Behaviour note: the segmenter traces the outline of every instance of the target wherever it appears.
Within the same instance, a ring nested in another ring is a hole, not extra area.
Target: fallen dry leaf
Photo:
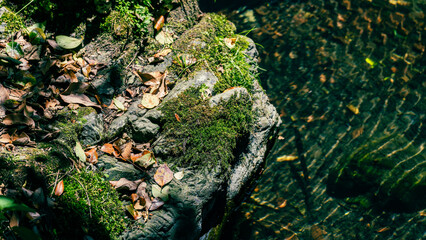
[[[7,143],[12,143],[12,139],[10,135],[6,133],[7,134],[2,134],[0,137],[0,143],[9,144]]]
[[[154,179],[159,186],[162,187],[170,182],[173,178],[173,173],[166,164],[162,164],[157,170],[154,176]]]
[[[237,40],[237,38],[224,38],[224,42],[227,47],[231,49],[234,48]]]
[[[129,205],[128,206],[127,204],[126,209],[134,219],[135,220],[137,220],[143,217],[142,213],[138,211],[135,210],[132,204]]]
[[[91,101],[86,95],[80,94],[76,94],[64,95],[60,94],[60,96],[64,102],[71,104],[80,104],[86,106],[92,107],[96,107],[100,108],[101,107],[97,104]]]
[[[355,114],[356,114],[356,115],[360,113],[359,110],[360,109],[351,104],[349,104],[348,106],[347,104],[347,108]]]
[[[293,161],[299,158],[298,157],[298,156],[287,155],[283,155],[283,156],[277,158],[276,161],[279,162],[289,161]]]
[[[62,179],[56,186],[55,189],[55,193],[53,193],[57,196],[63,195],[62,194],[64,190],[64,184]]]
[[[121,154],[122,156],[125,160],[129,160],[131,156],[131,152],[133,144],[131,143],[133,142],[128,142],[125,146]]]
[[[155,58],[158,58],[166,56],[171,52],[173,51],[169,48],[165,48],[167,49],[164,49],[154,55]]]
[[[181,122],[179,115],[175,113],[176,114],[174,114],[177,121],[180,122]]]
[[[163,201],[159,198],[154,198],[152,201],[150,208],[149,206],[149,211],[153,211],[158,209],[159,208],[164,205],[164,201]]]
[[[87,161],[92,164],[94,164],[98,163],[98,155],[96,149],[97,148],[94,148],[90,149],[91,150],[85,152],[86,157],[86,161]]]
[[[114,148],[112,144],[108,143],[107,143],[103,145],[100,150],[108,154],[112,155],[114,151]]]
[[[120,190],[124,189],[129,191],[133,191],[137,189],[138,186],[137,185],[134,181],[131,181],[125,178],[122,178],[117,181],[110,181],[110,183],[115,189]]]
[[[139,198],[139,195],[135,193],[132,193],[131,196],[132,203],[136,202]]]
[[[162,26],[163,27],[165,19],[163,15],[161,15],[157,20],[155,23],[154,28],[154,29],[158,31],[161,30]]]
[[[143,96],[141,103],[144,108],[151,109],[159,105],[160,101],[158,96],[150,93],[145,93]]]
[[[153,153],[151,151],[145,150],[144,152],[143,150],[142,156],[138,158],[133,162],[136,164],[144,168],[148,168],[149,167],[155,163],[155,158],[154,160]]]
[[[25,116],[24,114],[18,113],[11,113],[13,114],[9,114],[4,117],[2,123],[3,124],[7,126],[20,125],[25,125],[29,127],[34,128],[35,127],[35,123],[33,119],[30,118]]]
[[[35,142],[31,141],[29,137],[25,132],[21,132],[18,136],[18,134],[13,134],[11,139],[13,144],[16,145],[22,145],[31,146],[35,146]]]

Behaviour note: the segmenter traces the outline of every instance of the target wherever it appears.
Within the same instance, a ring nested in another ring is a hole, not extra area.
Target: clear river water
[[[403,172],[416,171],[421,188],[420,193],[425,193],[426,129],[426,90],[425,61],[426,29],[425,20],[426,2],[405,0],[296,0],[292,1],[256,1],[247,7],[242,4],[231,9],[221,10],[237,25],[238,31],[251,37],[258,45],[260,55],[261,81],[271,101],[276,107],[283,121],[278,139],[269,156],[264,170],[253,191],[249,194],[227,226],[224,239],[426,239],[426,222],[424,209],[405,210],[397,201],[391,208],[375,208],[355,197],[349,198],[330,193],[328,181],[330,171],[349,155],[375,139],[387,138],[381,145],[371,146],[371,151],[377,151],[387,144],[393,146],[387,157],[398,156],[400,164],[416,157],[415,165],[403,167]],[[396,136],[403,140],[391,143]],[[424,200],[425,196],[418,195],[416,199]],[[373,178],[357,187],[362,188]]]

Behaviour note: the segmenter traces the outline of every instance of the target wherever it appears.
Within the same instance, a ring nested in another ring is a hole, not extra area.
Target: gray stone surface
[[[131,127],[128,132],[128,134],[134,141],[144,143],[142,142],[147,142],[155,137],[155,135],[159,132],[160,126],[151,122],[150,120],[144,117],[138,117],[140,118],[135,117],[131,114],[129,117],[129,122]]]
[[[216,106],[217,105],[221,102],[223,101],[225,102],[231,100],[229,99],[235,95],[237,95],[237,97],[235,98],[240,99],[241,97],[241,95],[248,96],[250,97],[248,92],[247,89],[246,89],[242,87],[238,87],[226,91],[222,93],[216,95],[210,98],[209,103],[210,107]]]
[[[214,85],[218,80],[216,76],[212,73],[211,72],[202,70],[195,73],[189,80],[178,83],[169,93],[164,99],[163,102],[171,99],[176,97],[182,92],[190,87],[198,87],[204,84],[204,85],[212,91],[213,91],[213,87]]]
[[[101,114],[92,113],[83,117],[88,121],[84,125],[83,123],[83,128],[79,138],[80,138],[81,143],[84,145],[95,145],[101,141],[103,139],[104,135],[104,126],[103,115]]]
[[[137,169],[132,165],[127,163],[118,161],[115,157],[110,156],[106,155],[103,155],[98,158],[98,163],[97,165],[99,169],[103,170],[103,172],[108,176],[106,177],[108,181],[116,181],[120,179],[121,178],[125,178],[129,180],[138,180],[144,177],[145,175],[143,172]]]

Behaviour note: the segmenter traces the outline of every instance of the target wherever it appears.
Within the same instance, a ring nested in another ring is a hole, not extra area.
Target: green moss
[[[66,154],[68,154],[65,149],[61,148],[54,144],[40,144],[33,148],[17,147],[13,153],[5,151],[0,154],[0,183],[4,184],[9,188],[20,188],[26,183],[28,189],[33,189],[46,186],[53,183],[55,174],[59,171],[65,171],[71,166]]]
[[[244,52],[249,45],[245,37],[235,34],[235,26],[230,22],[226,20],[224,16],[216,14],[207,14],[201,21],[201,22],[192,29],[183,34],[179,40],[173,44],[173,48],[177,55],[184,53],[189,54],[197,59],[197,64],[193,64],[192,69],[187,69],[187,65],[177,64],[173,65],[171,69],[182,75],[198,69],[209,69],[217,76],[219,80],[215,87],[215,91],[222,92],[231,87],[239,86],[244,87],[251,93],[253,84],[257,76],[253,75],[253,67],[256,63],[252,62]],[[236,38],[235,46],[232,48],[226,46],[224,38]]]
[[[249,133],[250,126],[252,123],[251,101],[248,97],[241,99],[232,98],[227,102],[223,103],[211,108],[207,99],[201,98],[200,88],[190,88],[179,95],[176,99],[166,102],[161,110],[164,114],[164,123],[163,127],[166,134],[166,138],[170,146],[166,146],[171,150],[172,157],[166,161],[182,166],[192,166],[213,167],[219,165],[227,168],[231,163],[242,139]],[[177,121],[175,114],[179,115],[180,121]]]
[[[82,239],[85,234],[89,234],[96,239],[117,239],[119,234],[125,229],[125,221],[124,210],[116,192],[107,181],[105,181],[99,173],[82,171],[82,172],[67,176],[64,180],[64,192],[58,199],[61,211],[56,214],[59,218],[58,234],[61,239]]]
[[[56,128],[60,130],[61,135],[60,136],[60,140],[66,143],[74,144],[78,139],[78,135],[81,131],[84,123],[88,121],[83,117],[92,113],[96,113],[96,110],[90,107],[81,107],[75,110],[70,110],[66,108],[57,113],[57,118],[54,124]]]

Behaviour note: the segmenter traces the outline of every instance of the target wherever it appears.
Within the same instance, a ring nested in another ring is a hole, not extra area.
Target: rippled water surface
[[[236,217],[230,221],[227,239],[424,239],[426,229],[425,210],[398,213],[393,211],[364,209],[327,193],[327,174],[345,156],[369,141],[394,134],[402,134],[404,141],[394,151],[403,153],[402,160],[416,157],[424,160],[426,155],[425,145],[426,135],[425,123],[426,105],[425,47],[426,43],[425,1],[311,0],[307,1],[273,1],[250,9],[245,7],[226,13],[241,31],[252,29],[248,35],[260,44],[261,67],[265,69],[261,76],[261,80],[272,102],[277,108],[283,121],[278,140],[269,157],[264,171],[253,192],[242,205]],[[280,156],[297,157],[296,160],[279,162],[275,160]],[[404,152],[409,146],[412,152]],[[425,181],[424,177],[418,181]]]

